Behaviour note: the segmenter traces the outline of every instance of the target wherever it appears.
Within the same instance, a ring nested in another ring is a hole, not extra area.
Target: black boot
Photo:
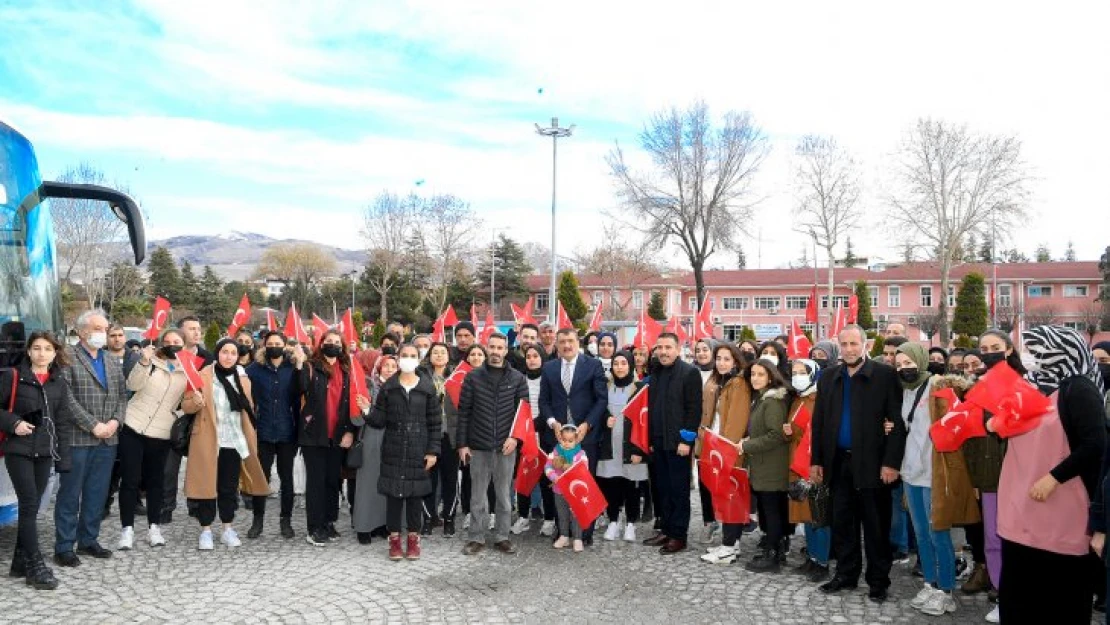
[[[281,534],[284,538],[289,539],[295,537],[295,533],[291,525],[291,521],[290,517],[281,517],[280,522],[280,530]]]
[[[52,570],[46,566],[41,553],[29,554],[26,558],[27,565],[26,578],[26,584],[40,590],[51,590],[56,589],[58,585],[58,581],[54,576]]]
[[[260,537],[263,531],[263,524],[264,516],[257,513],[253,515],[253,521],[251,526],[247,533],[247,539],[256,539]]]
[[[745,566],[746,569],[753,572],[779,572],[780,564],[779,558],[780,554],[778,549],[764,548],[758,553]]]
[[[782,538],[780,542],[779,551],[779,560],[780,564],[787,564],[787,556],[789,552],[790,546],[790,539],[788,536]]]
[[[9,576],[15,578],[26,576],[26,568],[25,555],[21,547],[17,546],[14,552]]]

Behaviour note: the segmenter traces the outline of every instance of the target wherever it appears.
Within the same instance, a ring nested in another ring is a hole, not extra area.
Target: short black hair
[[[288,339],[282,332],[275,330],[271,331],[268,331],[262,334],[261,341],[264,343],[270,338],[275,336],[279,338],[284,344],[288,344]]]
[[[203,326],[198,316],[194,315],[188,315],[178,320],[176,324],[177,328],[183,328],[184,324],[191,321],[194,321]]]
[[[670,332],[662,332],[657,337],[656,344],[660,340],[666,338],[673,339],[677,345],[680,342],[677,334]]]
[[[883,347],[892,346],[896,348],[908,342],[908,339],[905,337],[896,335],[884,340]]]
[[[390,332],[386,332],[382,337],[381,341],[389,340],[393,342],[395,346],[400,347],[402,343],[401,339],[396,333]]]
[[[487,346],[489,340],[497,339],[502,340],[508,343],[508,339],[506,335],[500,332],[492,332],[487,339]]]
[[[526,329],[530,329],[535,330],[538,335],[539,333],[539,328],[536,324],[532,323],[526,323],[521,325],[520,332]]]

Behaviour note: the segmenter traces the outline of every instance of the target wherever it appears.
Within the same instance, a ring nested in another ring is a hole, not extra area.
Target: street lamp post
[[[494,228],[490,231],[493,238],[491,245],[491,264],[490,287],[490,299],[489,304],[491,311],[494,310],[495,300],[495,287],[496,257],[497,233],[507,228]]]
[[[552,197],[551,208],[552,224],[550,292],[549,297],[549,320],[554,325],[558,323],[557,317],[556,278],[556,191],[557,169],[557,142],[559,138],[570,138],[575,128],[573,124],[568,128],[560,128],[557,116],[551,119],[551,127],[546,128],[535,124],[537,134],[553,139]]]

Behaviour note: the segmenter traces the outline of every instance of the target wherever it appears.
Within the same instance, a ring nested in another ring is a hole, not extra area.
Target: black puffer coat
[[[323,369],[311,362],[306,362],[296,373],[297,393],[303,395],[304,403],[297,418],[298,431],[297,442],[301,447],[337,447],[344,434],[355,431],[349,415],[349,374],[343,371],[343,388],[337,410],[338,415],[335,429],[331,437],[328,436],[327,415],[327,398],[331,372]]]
[[[530,401],[526,377],[514,368],[505,366],[499,378],[491,374],[487,364],[467,374],[462,386],[458,410],[457,447],[483,451],[499,450],[511,432],[513,421],[520,403]]]
[[[18,368],[4,370],[0,378],[0,429],[8,435],[2,446],[4,454],[35,458],[54,458],[57,472],[68,472],[72,467],[70,444],[74,422],[68,405],[73,401],[66,383],[56,366],[51,368],[50,377],[42,385],[26,363],[21,363]],[[41,411],[39,424],[31,435],[17,436],[14,432],[17,423],[32,414]],[[18,375],[14,407],[11,401],[12,375]],[[14,408],[11,412],[7,411],[10,406]]]
[[[377,487],[380,494],[393,497],[422,497],[432,493],[432,484],[424,465],[424,456],[439,454],[442,434],[442,413],[439,396],[431,379],[421,375],[417,384],[409,393],[401,386],[398,373],[387,380],[378,393],[374,407],[366,421],[372,427],[385,430],[381,451],[381,467]]]

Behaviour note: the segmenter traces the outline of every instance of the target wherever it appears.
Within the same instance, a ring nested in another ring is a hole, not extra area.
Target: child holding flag
[[[573,550],[580,553],[585,549],[582,539],[582,528],[572,513],[564,491],[556,482],[562,474],[577,462],[587,462],[587,457],[578,440],[578,432],[576,426],[569,424],[564,424],[558,432],[559,445],[549,454],[544,473],[553,484],[560,536],[552,546],[556,549],[564,549],[573,540]]]

